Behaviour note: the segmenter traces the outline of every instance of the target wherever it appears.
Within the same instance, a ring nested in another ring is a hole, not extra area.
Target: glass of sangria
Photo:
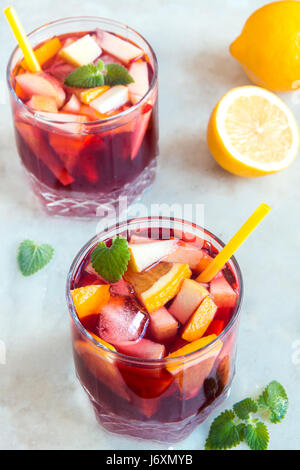
[[[234,256],[209,284],[202,284],[197,281],[198,276],[224,245],[218,238],[208,231],[188,222],[172,218],[152,217],[130,220],[111,228],[90,240],[80,251],[72,264],[67,280],[67,300],[70,318],[74,359],[77,377],[90,399],[99,422],[109,431],[139,438],[171,443],[184,439],[228,396],[235,372],[236,347],[240,309],[243,295],[243,283],[240,269]],[[108,283],[96,269],[94,256],[99,246],[110,247],[119,242],[120,238],[128,247],[130,254],[128,267],[119,281]]]
[[[28,36],[41,67],[41,72],[30,74],[20,48],[16,48],[10,58],[7,70],[7,77],[14,122],[17,149],[33,190],[49,214],[91,217],[97,215],[97,210],[105,211],[117,206],[119,198],[127,198],[128,205],[138,198],[154,182],[158,149],[158,73],[156,56],[148,42],[134,30],[116,21],[95,17],[77,17],[53,21],[31,32]]]

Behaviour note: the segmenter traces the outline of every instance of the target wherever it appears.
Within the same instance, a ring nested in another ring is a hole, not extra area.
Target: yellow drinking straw
[[[266,216],[270,212],[271,208],[266,204],[262,203],[249,218],[232,238],[218,254],[213,260],[199,276],[197,279],[197,281],[205,283],[210,282],[224,266],[234,253],[242,244],[259,224]]]
[[[14,8],[9,6],[8,8],[4,9],[4,13],[11,28],[19,45],[19,46],[22,51],[28,67],[31,72],[40,72],[41,68],[37,60],[33,50],[26,35],[18,17]]]

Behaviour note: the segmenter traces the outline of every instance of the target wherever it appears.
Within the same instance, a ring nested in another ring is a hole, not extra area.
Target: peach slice
[[[95,377],[111,390],[123,398],[127,401],[131,401],[126,385],[114,360],[111,356],[109,352],[100,349],[93,345],[81,340],[74,341],[74,349],[84,361],[87,368]]]
[[[57,52],[61,49],[62,45],[58,37],[55,37],[50,40],[46,42],[41,46],[33,51],[40,65],[41,66],[57,54]],[[27,64],[25,58],[21,63],[22,67],[27,70],[28,69]]]
[[[76,311],[78,316],[80,320],[92,314],[98,314],[104,306],[108,303],[110,298],[110,294],[109,285],[92,285],[75,289],[71,291],[71,293]]]
[[[28,94],[30,97],[34,95],[53,97],[56,101],[58,108],[62,107],[64,103],[66,95],[64,90],[59,82],[55,78],[50,75],[46,73],[42,72],[43,73],[25,73],[17,76],[16,81],[26,94]]]
[[[127,281],[132,285],[138,298],[148,311],[150,313],[162,307],[178,293],[184,280],[185,279],[191,277],[191,272],[187,264],[168,263],[162,262],[145,272],[141,273],[136,273],[128,269],[124,276]]]
[[[176,249],[177,245],[177,240],[167,240],[165,241],[158,241],[154,244],[144,243],[146,244],[129,244],[130,257],[129,266],[131,270],[135,272],[139,272],[143,271],[150,266],[168,256],[168,254],[172,252]]]
[[[210,294],[205,288],[195,281],[190,279],[186,279],[183,284],[180,290],[169,309],[169,312],[178,320],[183,324],[185,324],[191,316],[197,309],[204,298]]]
[[[201,338],[204,334],[213,319],[216,312],[218,308],[213,301],[211,297],[207,296],[204,299],[185,327],[182,335],[182,339],[191,342]]]
[[[202,387],[205,380],[210,374],[216,360],[222,348],[222,342],[219,340],[215,342],[213,347],[193,360],[189,359],[176,362],[167,366],[168,371],[173,375],[175,375],[175,379],[178,387],[183,397],[187,399],[195,397]],[[216,335],[211,335],[202,338],[187,345],[166,357],[172,358],[195,352],[206,346],[216,339]]]
[[[39,111],[51,112],[56,113],[58,110],[56,100],[52,97],[37,95],[33,95],[29,101],[26,104],[28,107],[34,110]]]
[[[161,307],[161,308],[155,311],[150,314],[150,330],[153,337],[156,341],[161,342],[167,342],[172,340],[176,335],[178,327],[178,323],[172,315],[168,311],[165,307]]]

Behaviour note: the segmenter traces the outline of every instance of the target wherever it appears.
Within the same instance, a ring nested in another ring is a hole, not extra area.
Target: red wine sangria
[[[204,284],[197,280],[200,274],[222,248],[222,242],[209,232],[188,222],[161,217],[132,220],[110,229],[91,240],[78,254],[70,270],[67,286],[67,298],[70,315],[73,347],[76,372],[79,380],[91,400],[97,419],[108,431],[163,442],[176,442],[188,436],[228,395],[235,370],[236,346],[239,312],[241,304],[243,287],[241,274],[237,263],[233,257],[210,283]]]
[[[143,37],[128,27],[120,23],[99,18],[84,17],[58,20],[41,27],[28,35],[42,70],[31,74],[19,48],[14,51],[8,66],[8,81],[13,114],[17,147],[21,160],[35,192],[48,212],[53,214],[77,216],[95,216],[99,207],[102,211],[117,204],[120,197],[127,197],[128,204],[133,203],[154,181],[158,150],[157,63],[153,50]]]

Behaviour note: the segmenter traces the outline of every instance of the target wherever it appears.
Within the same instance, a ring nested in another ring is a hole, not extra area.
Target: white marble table
[[[299,293],[300,229],[299,209],[300,189],[299,183],[300,159],[288,170],[278,175],[251,180],[237,178],[220,169],[208,153],[205,134],[208,117],[217,100],[230,88],[249,83],[238,64],[229,56],[228,47],[232,39],[239,33],[244,21],[254,9],[267,2],[255,0],[213,0],[209,2],[194,0],[101,0],[69,0],[59,2],[31,0],[15,0],[14,4],[28,31],[49,20],[72,15],[97,15],[115,18],[129,24],[146,36],[156,50],[160,66],[160,171],[152,191],[144,195],[143,202],[148,205],[152,202],[205,204],[205,225],[226,241],[256,206],[264,200],[273,207],[272,213],[237,255],[244,275],[246,291],[241,320],[239,343],[238,371],[227,406],[248,395],[256,393],[272,379],[278,379],[286,386],[290,399],[290,412],[282,425],[272,426],[270,448],[275,449],[300,449],[299,407],[300,361]],[[5,67],[11,50],[15,43],[1,13],[0,24],[1,111],[0,116],[0,210],[1,223],[0,340],[6,344],[6,365],[0,365],[0,449],[151,449],[164,447],[153,443],[145,443],[106,434],[97,424],[87,400],[75,379],[70,346],[69,329],[64,297],[65,279],[69,264],[81,245],[95,233],[97,222],[66,220],[48,217],[42,213],[26,186],[16,152],[7,97],[3,95]],[[30,278],[23,278],[17,269],[15,255],[18,243],[26,238],[52,243],[56,251],[54,260],[47,268]],[[177,449],[202,449],[211,419],[195,431],[190,438],[173,447]],[[285,94],[284,98],[293,108],[300,120],[299,97]]]

